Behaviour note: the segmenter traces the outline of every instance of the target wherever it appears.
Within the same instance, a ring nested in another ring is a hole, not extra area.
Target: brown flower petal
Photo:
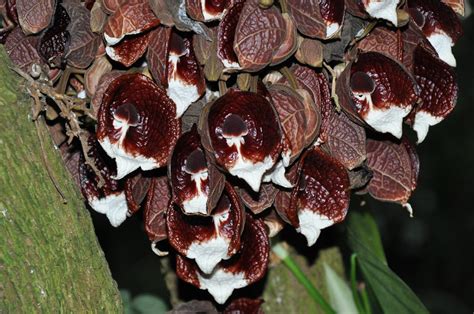
[[[235,0],[223,16],[222,20],[219,24],[218,28],[218,32],[217,55],[225,67],[229,69],[239,69],[240,65],[238,59],[233,47],[236,29],[239,19],[241,13],[245,3],[245,0]]]
[[[261,299],[238,298],[232,301],[225,309],[223,313],[226,314],[262,314],[264,313],[262,309],[261,310],[261,305],[265,302]]]
[[[327,39],[336,37],[340,32],[343,22],[345,6],[343,0],[325,0],[321,1],[291,0],[287,1],[289,11],[296,23],[298,30],[303,34],[309,37]]]
[[[170,41],[168,46],[169,50],[167,62],[167,94],[175,103],[177,108],[176,115],[180,118],[190,105],[192,103],[198,100],[203,94],[205,90],[205,79],[203,73],[195,55],[192,43],[192,35],[189,33],[179,33],[172,30]]]
[[[158,25],[159,21],[155,16],[150,8],[148,0],[131,0],[119,6],[113,14],[108,19],[104,29],[104,37],[108,45],[114,45],[121,41],[126,35],[132,35],[141,33]]]
[[[313,144],[316,137],[319,134],[321,125],[321,104],[323,95],[322,93],[327,91],[322,87],[327,86],[329,92],[329,84],[326,78],[323,74],[308,67],[302,66],[295,64],[291,69],[295,76],[300,88],[305,90],[309,94],[312,101],[307,100],[307,94],[298,89],[298,93],[303,97],[305,106],[306,128],[304,133],[306,146]],[[279,82],[288,85],[287,79],[283,77]],[[330,102],[330,92],[328,95]]]
[[[463,32],[461,23],[456,14],[450,7],[438,0],[408,0],[408,6],[410,15],[417,25],[423,32],[438,54],[440,58],[451,66],[456,66],[456,61],[451,49],[462,34]]]
[[[103,75],[107,74],[112,70],[112,66],[109,62],[106,57],[102,56],[95,59],[93,63],[87,70],[84,76],[85,82],[85,87],[87,94],[92,98],[95,94],[99,84],[99,82]]]
[[[297,183],[291,194],[290,206],[282,210],[280,208],[279,213],[283,213],[282,217],[290,222],[301,233],[306,237],[309,246],[313,245],[319,237],[321,230],[334,224],[340,222],[345,218],[349,206],[350,194],[349,190],[350,184],[347,172],[342,164],[337,160],[324,152],[319,148],[315,148],[306,152],[301,160],[297,170],[298,176]],[[294,216],[297,215],[297,222]]]
[[[226,8],[230,5],[231,1],[225,0],[186,0],[186,7],[188,15],[192,18],[198,21],[205,22],[221,19],[224,13]]]
[[[171,192],[168,183],[168,178],[164,176],[153,178],[149,187],[146,201],[144,205],[144,221],[145,231],[147,234],[150,241],[152,242],[151,247],[156,254],[160,256],[167,255],[155,248],[156,243],[167,238],[166,218],[165,215],[171,202]]]
[[[129,208],[127,215],[130,216],[139,210],[141,205],[147,194],[148,190],[151,186],[152,178],[143,176],[141,172],[137,172],[134,176],[126,179],[125,186],[125,193],[127,202],[128,210]]]
[[[115,79],[109,86],[104,94],[98,116],[97,138],[107,154],[116,160],[117,166],[117,180],[139,168],[143,170],[151,170],[165,165],[178,138],[181,131],[180,121],[176,117],[176,108],[174,103],[166,96],[165,92],[146,76],[139,74],[125,74]]]
[[[116,10],[126,2],[126,0],[101,0],[103,1],[99,1],[102,3],[104,11],[109,14],[111,14],[115,13]]]
[[[221,262],[211,274],[203,274],[194,263],[178,254],[176,263],[178,267],[176,271],[179,278],[201,289],[206,290],[212,295],[217,303],[222,304],[227,300],[234,290],[247,286],[261,279],[266,272],[268,264],[269,254],[269,242],[263,221],[254,218],[247,213],[245,228],[241,238],[242,245],[239,253],[229,260]]]
[[[55,12],[56,2],[55,0],[16,0],[16,7],[18,15],[18,19],[21,27],[26,35],[38,33],[48,27]]]
[[[174,197],[174,202],[187,214],[199,214],[206,215],[210,213],[217,203],[224,188],[225,178],[208,159],[205,151],[201,144],[200,138],[195,124],[190,131],[182,135],[178,140],[172,154],[168,170],[168,174],[172,188]]]
[[[160,26],[150,32],[150,38],[146,58],[149,64],[149,68],[152,75],[156,82],[163,87],[167,87],[168,84],[166,70],[167,67],[168,49],[169,40],[171,35],[171,28]]]
[[[365,129],[348,118],[344,112],[337,113],[332,103],[330,92],[329,84],[324,75],[319,75],[319,83],[322,117],[321,133],[318,139],[318,143],[322,143],[327,148],[331,155],[341,162],[347,169],[351,170],[361,165],[366,158],[365,144],[366,136]]]
[[[403,38],[402,31],[398,29],[394,30],[390,28],[383,26],[376,26],[368,35],[358,42],[357,47],[361,50],[367,52],[371,51],[374,52],[378,52],[386,55],[397,61],[402,62],[403,58],[404,50],[404,43]]]
[[[324,57],[323,54],[324,45],[321,41],[304,37],[299,37],[299,46],[296,52],[295,56],[298,61],[302,64],[308,65],[312,67],[322,67]]]
[[[294,54],[298,47],[298,41],[297,30],[294,22],[292,18],[285,12],[282,16],[284,20],[285,24],[285,36],[280,46],[276,51],[272,57],[271,66],[279,64],[285,61],[289,58]]]
[[[273,166],[280,152],[282,135],[277,114],[271,104],[262,96],[255,93],[239,91],[232,89],[218,99],[209,107],[207,116],[203,115],[204,137],[209,138],[212,152],[216,157],[217,164],[225,168],[231,174],[245,180],[255,192],[259,190],[263,174]]]
[[[92,32],[90,25],[91,15],[90,11],[79,3],[73,4],[73,2],[67,2],[62,4],[66,10],[71,20],[71,21],[67,27],[67,29],[71,36],[71,39],[66,56],[68,65],[82,69],[87,68],[95,58],[101,40],[100,36]]]
[[[120,42],[114,46],[106,46],[106,53],[111,59],[120,63],[126,67],[132,66],[145,52],[147,48],[149,43],[150,33],[146,33],[133,36],[128,36]]]
[[[244,217],[245,211],[241,204],[238,196],[230,184],[227,183],[224,192],[211,216],[199,217],[201,216],[188,216],[183,213],[177,207],[171,206],[168,211],[167,216],[167,225],[170,244],[181,254],[191,259],[195,260],[199,268],[206,274],[211,274],[218,263],[222,260],[227,260],[237,253],[241,245],[240,237],[245,223]]]
[[[45,62],[52,67],[62,68],[64,66],[65,56],[69,48],[71,35],[67,30],[68,25],[71,20],[67,12],[62,5],[58,5],[55,12],[53,24],[44,32],[42,34],[37,50]]]
[[[267,9],[262,9],[259,5],[259,0],[247,0],[241,12],[237,26],[235,30],[235,35],[233,47],[238,59],[241,68],[247,71],[252,72],[258,71],[271,63],[274,56],[277,52],[285,39],[286,29],[285,20],[279,10],[273,6]]]
[[[259,192],[249,191],[244,188],[239,188],[238,191],[241,198],[246,207],[247,207],[255,214],[259,214],[273,205],[274,200],[278,191],[272,184],[263,184]]]
[[[368,191],[372,197],[384,201],[396,202],[406,206],[412,215],[411,207],[406,203],[415,189],[419,170],[419,161],[415,149],[407,139],[403,138],[401,142],[395,142],[391,140],[377,139],[367,139],[367,158],[368,166],[373,172],[373,177],[369,183],[368,187]]]
[[[9,35],[6,40],[5,44],[5,48],[6,52],[9,56],[11,61],[22,70],[30,74],[33,64],[40,65],[43,63],[40,56],[37,51],[36,48],[39,38],[35,36],[25,36],[21,28],[17,26]]]
[[[101,148],[95,137],[91,135],[88,139],[90,149],[87,155],[94,160],[95,165],[101,173],[105,181],[103,188],[98,188],[99,179],[90,166],[85,163],[85,159],[82,155],[79,164],[79,174],[81,189],[82,193],[92,208],[99,213],[106,214],[112,226],[117,227],[126,219],[127,215],[128,209],[123,182],[116,181],[112,178],[116,172],[115,166],[113,162]]]
[[[403,120],[409,113],[418,98],[418,89],[415,81],[402,65],[390,58],[375,52],[368,52],[359,54],[357,61],[349,64],[339,78],[337,84],[337,93],[341,102],[342,107],[350,114],[354,115],[354,111],[369,125],[377,131],[383,133],[390,133],[399,139],[402,134],[402,124]]]
[[[428,128],[439,123],[453,110],[457,100],[458,88],[455,73],[449,65],[443,62],[421,46],[418,46],[414,53],[414,72],[415,78],[420,88],[420,94],[421,104],[415,108],[415,114],[413,124],[413,128],[417,132],[418,140],[420,144],[425,138],[428,132]]]
[[[113,81],[125,73],[124,71],[113,70],[110,72],[108,72],[102,75],[99,79],[98,85],[97,85],[95,94],[94,95],[91,101],[93,112],[96,117],[97,117],[99,109],[102,103],[102,100],[107,89],[112,82]],[[105,60],[107,60],[106,56],[105,58],[104,56]]]

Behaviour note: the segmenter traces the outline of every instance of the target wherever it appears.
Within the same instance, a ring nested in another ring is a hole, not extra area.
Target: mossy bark
[[[59,313],[68,312],[85,313],[95,312],[115,313],[123,311],[120,296],[94,232],[91,218],[85,206],[45,128],[36,129],[29,116],[32,101],[24,94],[25,86],[9,68],[8,56],[0,45],[0,245],[0,313]],[[66,205],[55,188],[44,166],[42,154],[45,154],[54,177],[67,200]],[[44,152],[39,143],[39,135],[44,139]]]

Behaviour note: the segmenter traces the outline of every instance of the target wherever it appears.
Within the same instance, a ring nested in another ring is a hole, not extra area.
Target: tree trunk
[[[90,216],[85,206],[45,128],[36,129],[29,117],[31,101],[23,92],[26,87],[8,67],[9,63],[3,47],[0,47],[0,244],[0,295],[1,301],[0,312],[5,313],[113,312],[121,312],[122,305],[116,284],[112,277],[102,251],[96,238]],[[65,204],[55,188],[44,165],[42,154],[46,155],[51,171],[68,204]],[[44,153],[40,147],[39,133],[44,140]]]

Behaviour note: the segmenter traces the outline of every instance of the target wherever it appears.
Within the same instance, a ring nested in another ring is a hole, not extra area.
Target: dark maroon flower
[[[117,166],[117,179],[122,178],[136,169],[151,170],[165,165],[178,138],[181,131],[180,121],[176,117],[176,106],[166,95],[164,91],[151,80],[142,74],[124,74],[112,81],[104,94],[98,116],[97,138],[107,154],[116,160]]]
[[[204,125],[204,135],[209,137],[212,152],[215,156],[218,164],[226,169],[231,174],[245,180],[255,192],[259,190],[263,174],[268,170],[272,168],[281,150],[281,140],[282,136],[277,114],[267,99],[255,93],[234,90],[230,90],[210,105],[209,111],[206,117],[207,121]]]
[[[241,234],[245,223],[244,219],[245,211],[237,194],[230,184],[226,184],[226,187],[215,209],[210,216],[187,216],[178,208],[171,205],[167,213],[167,221],[168,235],[170,243],[179,253],[190,259],[194,259],[200,270],[206,274],[211,274],[218,263],[222,260],[227,260],[237,253],[241,244]]]
[[[169,165],[168,174],[172,188],[174,197],[174,202],[187,214],[197,214],[208,215],[215,206],[224,188],[225,179],[224,175],[220,173],[206,155],[206,152],[202,146],[200,138],[195,124],[190,131],[183,134],[178,140],[174,149]]]
[[[461,23],[452,8],[438,0],[409,0],[408,3],[409,12],[416,25],[421,29],[438,54],[439,58],[452,66],[456,66],[456,61],[452,52],[452,47],[463,33]]]
[[[421,143],[425,138],[428,132],[428,128],[439,123],[454,109],[457,100],[458,88],[455,73],[449,65],[439,59],[420,45],[415,49],[414,56],[414,75],[420,89],[420,105],[414,109],[413,128],[417,133],[418,137],[418,143]]]
[[[222,304],[227,300],[234,290],[247,286],[261,279],[266,272],[268,266],[269,254],[269,242],[263,221],[254,218],[249,214],[247,214],[245,228],[241,238],[241,243],[240,252],[227,261],[224,261],[218,264],[212,273],[208,274],[202,273],[196,265],[190,260],[180,255],[177,256],[177,274],[179,278],[201,289],[206,290],[213,296],[217,303]]]
[[[374,52],[360,53],[357,59],[345,69],[338,81],[337,88],[337,93],[341,101],[342,107],[347,110],[349,114],[356,112],[360,118],[377,131],[383,133],[390,133],[399,139],[402,134],[402,127],[403,119],[409,114],[418,98],[418,87],[413,77],[407,72],[403,66],[396,61],[382,54]]]

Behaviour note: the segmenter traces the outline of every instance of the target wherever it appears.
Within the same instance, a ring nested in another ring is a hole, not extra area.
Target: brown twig
[[[66,120],[66,134],[68,137],[68,144],[70,144],[74,138],[78,138],[80,141],[86,164],[90,166],[99,179],[98,186],[99,188],[106,184],[102,174],[96,166],[93,159],[88,156],[88,153],[90,148],[87,139],[89,134],[81,128],[76,112],[81,111],[87,114],[89,117],[94,118],[86,106],[86,102],[85,100],[59,93],[56,89],[46,82],[41,82],[35,80],[29,75],[17,67],[12,69],[25,79],[29,85],[28,89],[31,96],[35,99],[35,104],[39,99],[38,95],[41,94],[50,97],[58,107],[60,112],[60,116]]]
[[[323,65],[326,70],[330,73],[332,77],[331,88],[331,97],[334,101],[337,113],[341,111],[341,107],[340,105],[338,96],[336,92],[336,84],[337,76],[336,71],[325,62],[323,62]]]

